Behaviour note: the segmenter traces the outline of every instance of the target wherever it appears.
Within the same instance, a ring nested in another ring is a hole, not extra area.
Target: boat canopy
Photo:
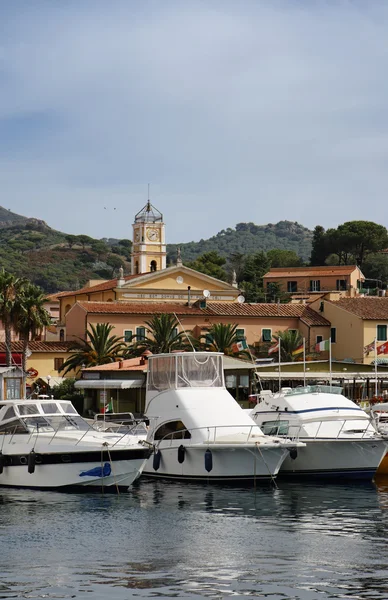
[[[222,359],[223,355],[219,353],[190,352],[186,353],[176,353],[160,355],[148,358],[148,391],[162,391],[170,389],[215,387],[220,388],[224,388],[224,380]]]

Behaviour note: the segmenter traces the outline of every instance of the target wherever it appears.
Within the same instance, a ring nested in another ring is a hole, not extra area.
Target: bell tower
[[[148,200],[147,204],[136,214],[133,226],[133,241],[131,261],[132,274],[141,274],[161,270],[166,268],[166,254],[165,231],[165,226],[163,222],[163,215]]]

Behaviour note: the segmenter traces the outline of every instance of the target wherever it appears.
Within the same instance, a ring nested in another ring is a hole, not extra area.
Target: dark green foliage
[[[179,244],[169,244],[167,248],[168,252],[168,258],[173,265],[175,263],[177,247],[181,247],[182,259],[185,264],[196,259],[199,255],[209,251],[215,251],[220,255],[226,258],[234,254],[251,254],[260,251],[268,251],[273,249],[292,250],[305,261],[309,259],[311,250],[312,231],[295,222],[281,221],[276,224],[258,225],[251,223],[238,223],[235,228],[229,228],[206,240]]]
[[[153,354],[166,353],[186,348],[189,344],[186,333],[182,331],[178,333],[179,322],[175,316],[171,314],[164,314],[155,315],[149,320],[145,322],[147,336],[145,338],[137,339],[133,335],[133,344],[127,347],[125,356],[129,357],[141,355],[146,350],[151,351]]]
[[[388,235],[387,230],[384,226],[368,221],[350,221],[338,226],[339,227],[329,229],[325,232],[322,227],[316,227],[314,231],[311,259],[313,265],[323,265],[331,255],[335,255],[339,258],[337,264],[342,265],[356,264],[362,267],[368,255],[381,251],[388,247]],[[331,258],[330,264],[334,263]]]
[[[191,268],[213,277],[225,281],[227,278],[227,273],[223,267],[226,263],[226,259],[218,254],[216,251],[209,251],[199,256],[195,261],[187,263],[187,266]]]

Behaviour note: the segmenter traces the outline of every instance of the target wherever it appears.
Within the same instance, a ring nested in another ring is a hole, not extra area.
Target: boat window
[[[148,382],[148,389],[160,391],[175,388],[175,379],[176,375],[175,368],[176,361],[174,356],[154,357],[150,363],[150,368]]]
[[[158,428],[155,432],[154,438],[155,440],[168,439],[191,439],[191,434],[187,429],[182,421],[173,421],[171,422],[165,423]]]
[[[76,410],[73,405],[69,402],[67,403],[62,403],[60,404],[63,411],[68,414],[78,414]]]
[[[15,417],[16,415],[15,411],[13,407],[14,406],[10,406],[6,411],[3,417],[3,420],[7,420]]]
[[[58,405],[55,403],[42,403],[41,406],[42,409],[45,414],[54,413],[59,413],[60,411]]]
[[[55,431],[74,430],[82,431],[86,431],[91,428],[87,423],[82,417],[78,416],[48,416],[46,418],[50,425]]]
[[[21,419],[30,432],[47,431],[52,431],[52,427],[46,418],[42,416],[36,416],[30,417]]]
[[[11,422],[5,423],[1,423],[0,426],[0,435],[5,434],[12,434],[25,433],[28,431],[27,429],[21,421],[13,421]]]
[[[212,355],[199,353],[196,355],[190,354],[177,356],[177,382],[178,388],[189,387],[223,387],[222,357],[218,355]]]
[[[17,407],[20,415],[24,415],[39,414],[39,411],[37,405],[31,404],[18,404]]]
[[[289,424],[289,420],[276,420],[274,421],[268,421],[264,422],[259,426],[265,435],[288,435]]]

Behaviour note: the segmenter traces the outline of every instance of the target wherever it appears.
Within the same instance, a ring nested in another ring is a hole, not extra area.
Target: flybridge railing
[[[257,424],[247,425],[240,425],[226,425],[198,427],[171,432],[159,439],[153,439],[153,431],[150,436],[151,439],[157,448],[160,442],[170,441],[172,447],[174,442],[181,441],[186,446],[195,445],[199,442],[211,445],[224,444],[233,443],[231,444],[258,443],[260,446],[260,441],[269,436],[263,434],[260,428]],[[298,442],[297,438],[292,437],[288,436],[277,436],[283,441],[288,439],[292,442]],[[206,436],[201,436],[200,440],[197,436],[193,442],[192,433],[205,432]],[[226,437],[230,436],[229,441]],[[256,431],[259,429],[260,433]]]
[[[362,438],[378,435],[378,431],[369,420],[365,428],[356,429],[354,426],[355,419],[342,419],[334,422],[337,424],[341,424],[339,430],[332,435],[319,435],[321,431],[322,425],[326,425],[331,422],[327,420],[314,421],[314,425],[316,424],[317,428],[314,434],[310,435],[301,431],[305,429],[306,425],[311,425],[311,423],[291,425],[285,425],[284,420],[284,413],[283,420],[278,419],[279,422],[274,422],[266,427],[265,423],[259,425],[265,435],[273,436],[295,440],[303,439],[307,438],[312,440],[323,439],[354,439],[354,435],[357,434]],[[345,429],[347,423],[352,423],[352,428],[348,430]]]

